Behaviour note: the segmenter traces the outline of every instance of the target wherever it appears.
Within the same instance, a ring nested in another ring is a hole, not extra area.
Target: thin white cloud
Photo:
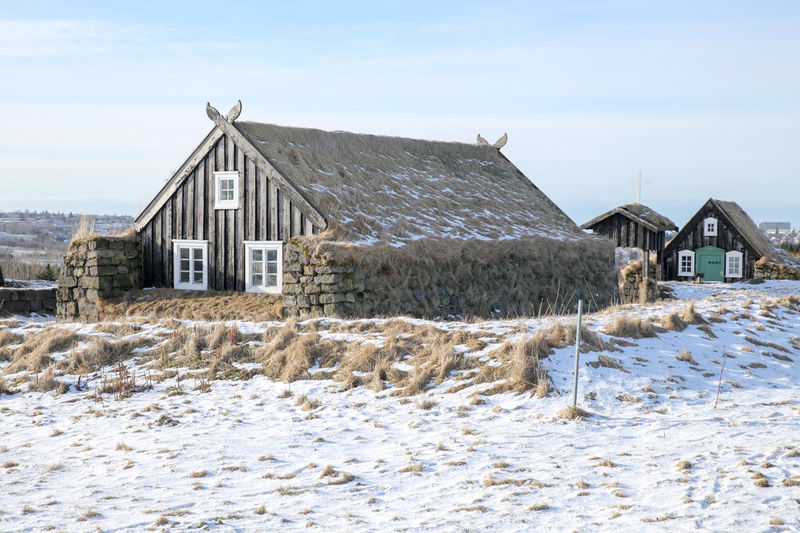
[[[25,20],[0,20],[0,56],[15,57],[65,56],[82,53],[100,53],[108,49],[113,36],[98,21],[86,20],[43,20],[27,19]]]

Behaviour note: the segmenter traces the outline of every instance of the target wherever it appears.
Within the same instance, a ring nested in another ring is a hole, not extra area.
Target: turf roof
[[[387,242],[397,246],[421,238],[506,239],[535,235],[563,239],[578,239],[583,237],[574,222],[494,147],[461,143],[432,141],[236,121],[234,125],[328,220],[334,219],[347,233],[349,240],[360,242]]]

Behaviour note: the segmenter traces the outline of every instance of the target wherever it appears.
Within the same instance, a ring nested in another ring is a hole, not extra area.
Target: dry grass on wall
[[[366,276],[367,291],[375,294],[373,314],[387,316],[403,313],[426,317],[457,315],[478,317],[507,316],[540,316],[574,311],[579,298],[583,299],[587,312],[605,307],[619,299],[613,245],[605,240],[586,238],[570,241],[561,241],[539,237],[522,239],[498,241],[418,240],[399,248],[383,245],[363,246],[310,239],[300,240],[302,245],[312,250],[312,255],[332,264],[352,264]]]
[[[280,320],[282,315],[282,301],[280,296],[248,293],[201,291],[187,291],[171,289],[148,289],[131,292],[132,303],[123,302],[117,303],[101,302],[101,319],[110,319],[124,317],[141,317],[160,318],[167,317],[205,321],[220,321],[235,320],[258,321]]]

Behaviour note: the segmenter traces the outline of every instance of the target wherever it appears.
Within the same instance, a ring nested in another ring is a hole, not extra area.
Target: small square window
[[[743,253],[736,251],[730,251],[725,254],[726,258],[725,265],[725,276],[731,278],[741,278],[742,276]]]
[[[238,209],[238,202],[239,174],[235,171],[214,172],[215,182],[215,209]]]
[[[249,241],[245,243],[246,261],[246,291],[278,294],[282,293],[282,249],[283,243],[279,241]]]
[[[718,236],[717,226],[717,222],[718,222],[716,218],[709,217],[704,220],[704,230],[703,232],[704,236]]]
[[[678,253],[678,276],[694,276],[694,252],[690,250],[683,250]]]
[[[178,289],[199,290],[207,290],[207,265],[206,261],[208,246],[208,241],[192,240],[177,240],[173,240],[174,264],[174,288]]]

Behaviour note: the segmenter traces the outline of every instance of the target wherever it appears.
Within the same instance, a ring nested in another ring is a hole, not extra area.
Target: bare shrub
[[[614,322],[602,332],[615,337],[624,337],[637,339],[644,338],[651,338],[656,336],[656,333],[651,322],[641,317],[635,318],[631,318],[624,315],[617,315]]]

